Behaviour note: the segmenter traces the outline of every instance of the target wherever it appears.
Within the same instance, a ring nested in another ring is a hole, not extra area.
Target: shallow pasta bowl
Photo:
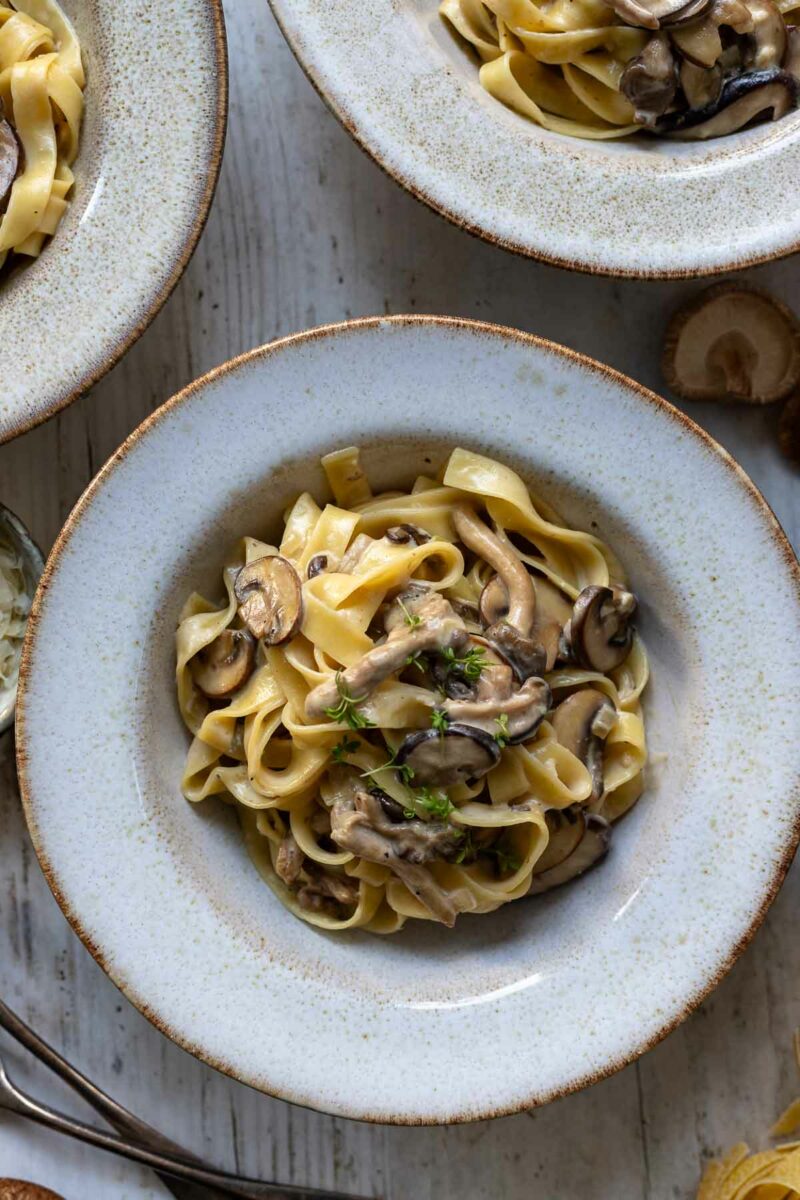
[[[485,92],[478,81],[478,62],[452,37],[438,13],[438,0],[336,0],[270,0],[271,7],[295,54],[319,92],[352,136],[404,187],[454,223],[500,246],[555,264],[594,273],[640,277],[667,277],[720,273],[775,258],[800,249],[800,211],[795,201],[795,182],[800,164],[800,111],[778,121],[704,143],[679,143],[640,135],[622,142],[589,142],[539,128]]]
[[[85,111],[70,205],[53,237],[39,256],[0,276],[3,335],[0,345],[0,443],[20,434],[65,407],[103,376],[147,327],[179,279],[200,236],[212,198],[221,161],[227,106],[227,64],[221,0],[150,0],[144,5],[124,5],[111,0],[60,0],[78,32],[86,70]]]
[[[116,983],[168,1035],[221,1070],[274,1095],[347,1116],[405,1123],[467,1120],[521,1109],[576,1089],[621,1067],[677,1025],[724,974],[753,934],[782,880],[800,835],[800,803],[794,729],[785,716],[800,685],[800,605],[797,564],[766,503],[733,461],[680,412],[610,369],[527,334],[457,320],[404,317],[348,323],[285,339],[218,368],[166,404],[132,434],[79,501],[53,551],[35,602],[24,654],[17,722],[20,779],[31,834],[49,883],[76,930]],[[174,699],[174,633],[181,604],[192,589],[213,593],[224,551],[244,532],[274,537],[284,508],[303,489],[325,494],[319,455],[351,441],[362,446],[364,466],[377,486],[407,484],[453,448],[453,412],[458,412],[458,441],[510,464],[574,526],[594,530],[623,558],[642,604],[641,629],[653,666],[645,711],[653,764],[644,798],[619,825],[613,853],[594,873],[546,897],[513,903],[490,915],[460,918],[453,931],[424,925],[385,939],[359,931],[333,936],[298,921],[275,899],[247,857],[235,815],[223,805],[189,806],[178,790],[188,741]]]

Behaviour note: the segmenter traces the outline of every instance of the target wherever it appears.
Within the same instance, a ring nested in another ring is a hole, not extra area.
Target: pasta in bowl
[[[620,562],[596,536],[569,529],[530,495],[517,473],[501,463],[464,449],[453,450],[439,480],[421,475],[410,491],[374,496],[354,447],[322,458],[335,501],[322,507],[304,492],[287,512],[279,548],[247,536],[223,571],[228,603],[218,609],[195,593],[186,604],[177,633],[177,685],[182,717],[194,736],[183,779],[184,795],[194,802],[218,793],[237,806],[249,852],[275,893],[297,916],[328,929],[363,928],[392,934],[410,918],[431,919],[451,927],[460,913],[484,913],[576,878],[606,854],[613,823],[641,794],[646,750],[640,698],[648,676],[647,656],[633,626],[637,600],[625,587]]]

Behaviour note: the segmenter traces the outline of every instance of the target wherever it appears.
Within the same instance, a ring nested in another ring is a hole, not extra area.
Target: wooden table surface
[[[666,1200],[691,1196],[704,1159],[742,1137],[758,1141],[798,1088],[790,1053],[791,1032],[800,1022],[800,864],[795,866],[754,943],[701,1010],[640,1062],[597,1086],[538,1111],[497,1121],[447,1129],[409,1129],[369,1126],[312,1113],[257,1094],[203,1066],[164,1038],[118,993],[70,930],[40,873],[20,812],[11,735],[0,744],[0,994],[77,1065],[133,1110],[218,1164],[254,1175],[405,1200]],[[128,432],[172,393],[209,368],[246,349],[307,326],[374,313],[433,312],[486,319],[540,333],[602,359],[657,390],[664,390],[658,367],[661,334],[669,313],[700,284],[619,282],[571,274],[513,257],[451,227],[401,191],[351,142],[306,80],[271,19],[266,0],[230,0],[228,7],[231,97],[228,139],[220,184],[205,234],[175,294],[142,339],[92,393],[44,426],[0,448],[0,499],[21,515],[43,547],[49,547],[79,493]],[[73,1200],[143,1200],[167,1195],[153,1176],[6,1115],[0,1118],[0,1174],[36,1180]],[[686,408],[730,450],[760,486],[797,547],[800,536],[800,485],[775,451],[776,412],[694,405]],[[800,310],[800,264],[794,259],[749,272],[747,278],[773,290]],[[3,1041],[0,1047],[14,1075],[77,1113],[81,1106]]]

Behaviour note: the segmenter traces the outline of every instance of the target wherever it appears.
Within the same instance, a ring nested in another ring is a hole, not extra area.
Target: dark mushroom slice
[[[456,597],[451,597],[450,602],[453,610],[468,624],[480,627],[481,623],[481,618],[478,604],[472,601],[466,600]]]
[[[217,699],[229,697],[241,688],[250,676],[254,668],[256,643],[248,631],[225,629],[212,642],[197,653],[189,664],[194,681],[203,693],[210,698]]]
[[[529,636],[535,618],[536,597],[530,574],[511,546],[507,545],[499,539],[493,531],[478,518],[472,509],[465,507],[455,509],[453,519],[456,532],[462,543],[490,565],[504,583],[508,597],[508,608],[507,621],[525,637]]]
[[[704,291],[674,315],[665,334],[662,368],[667,383],[678,394],[688,399],[727,399],[764,404],[787,396],[800,383],[800,326],[790,310],[769,294],[740,283],[718,284]]]
[[[321,553],[312,557],[309,561],[307,568],[307,578],[310,580],[327,570],[328,564],[328,555]]]
[[[408,734],[396,753],[397,765],[412,767],[414,785],[441,788],[480,778],[489,772],[499,761],[500,751],[495,739],[485,731],[463,724],[454,723],[442,732],[431,729]]]
[[[302,586],[296,570],[287,559],[278,554],[257,559],[243,567],[236,576],[234,590],[239,606],[239,615],[255,638],[262,639],[268,645],[279,645],[291,639],[298,631],[303,617]]]
[[[571,617],[572,606],[560,590],[548,578],[535,576],[536,610],[531,640],[544,654],[543,671],[553,670],[558,657],[562,629]],[[500,576],[493,576],[483,588],[480,599],[481,617],[486,625],[491,626],[504,620],[508,611],[507,593]],[[502,642],[497,646],[502,652]]]
[[[661,116],[665,114],[674,102],[678,84],[677,65],[668,36],[662,32],[650,37],[641,53],[629,61],[621,76],[620,89],[634,107],[634,121],[652,128]]]
[[[600,799],[604,788],[603,743],[618,719],[615,707],[607,696],[598,690],[587,688],[572,694],[557,706],[551,718],[557,741],[584,763],[590,774],[593,786],[592,800]]]
[[[536,862],[533,869],[533,875],[541,874],[559,865],[575,851],[585,832],[585,822],[583,810],[577,805],[561,810],[551,809],[544,815],[550,836],[544,852]]]
[[[0,212],[2,210],[6,196],[15,180],[19,165],[19,145],[15,134],[9,123],[0,117]]]
[[[431,541],[431,535],[426,531],[415,525],[409,523],[406,523],[387,529],[385,536],[389,541],[398,544],[407,544],[412,541],[415,545],[421,545]]]
[[[783,70],[758,71],[733,77],[725,82],[716,102],[704,109],[666,115],[658,125],[657,133],[685,140],[705,140],[741,130],[752,121],[769,113],[773,121],[779,119],[797,105],[800,86],[794,76]]]
[[[527,895],[541,894],[570,881],[580,876],[604,858],[610,848],[611,826],[606,820],[596,815],[583,813],[584,832],[576,848],[559,864],[532,877]]]
[[[544,647],[532,637],[525,636],[514,626],[507,621],[500,621],[485,630],[485,638],[510,666],[519,682],[524,683],[528,678],[540,676],[545,668],[547,657]]]
[[[475,699],[447,700],[443,707],[452,722],[483,730],[493,736],[501,733],[508,744],[519,744],[531,738],[551,708],[552,698],[549,686],[540,678],[530,678],[517,688],[512,690],[509,670],[506,666],[501,672],[484,672]]]
[[[628,591],[591,585],[581,592],[575,602],[571,618],[564,632],[565,641],[575,662],[586,669],[606,673],[621,665],[630,651],[633,635],[632,619],[637,607],[636,597]]]
[[[384,814],[392,824],[399,824],[407,821],[404,808],[401,804],[382,789],[375,787],[368,788],[369,795],[378,800]]]

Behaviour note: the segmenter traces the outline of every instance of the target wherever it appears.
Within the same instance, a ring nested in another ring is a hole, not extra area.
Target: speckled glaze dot
[[[227,60],[221,0],[147,0],[134,6],[113,0],[60,0],[80,35],[87,77],[84,121],[70,206],[55,235],[37,259],[18,266],[0,281],[3,333],[0,343],[0,444],[59,412],[102,377],[147,327],[180,278],[201,233],[213,195],[221,161],[227,110]]]
[[[642,136],[615,142],[593,142],[551,133],[509,110],[480,87],[477,62],[456,41],[438,15],[437,0],[269,0],[275,16],[308,77],[351,135],[407,190],[458,225],[500,246],[555,264],[592,273],[639,277],[673,277],[718,273],[779,257],[800,249],[800,209],[796,202],[796,182],[800,168],[800,112],[737,134],[703,143],[682,143]]]
[[[400,1123],[462,1122],[542,1104],[615,1071],[661,1038],[696,1006],[743,951],[779,887],[800,835],[796,698],[800,684],[800,604],[797,561],[761,495],[728,455],[677,409],[606,367],[530,335],[453,319],[398,317],[329,327],[280,341],[218,368],[168,402],[132,434],[82,497],[52,552],[35,604],[23,658],[17,725],[18,767],[27,817],[40,862],[67,917],[115,982],[160,1029],[209,1063],[268,1093],[345,1116]],[[653,670],[644,705],[653,763],[643,799],[617,827],[612,854],[592,874],[544,898],[511,904],[491,915],[460,918],[454,931],[418,922],[389,939],[360,932],[330,937],[291,916],[266,887],[248,859],[234,813],[216,799],[193,808],[178,790],[187,744],[174,695],[174,633],[181,604],[194,588],[215,596],[225,549],[245,533],[274,539],[285,507],[301,490],[327,496],[319,455],[352,442],[362,445],[364,465],[376,488],[407,486],[419,471],[432,472],[457,442],[506,461],[575,527],[594,530],[620,555],[641,602],[641,627]]]

